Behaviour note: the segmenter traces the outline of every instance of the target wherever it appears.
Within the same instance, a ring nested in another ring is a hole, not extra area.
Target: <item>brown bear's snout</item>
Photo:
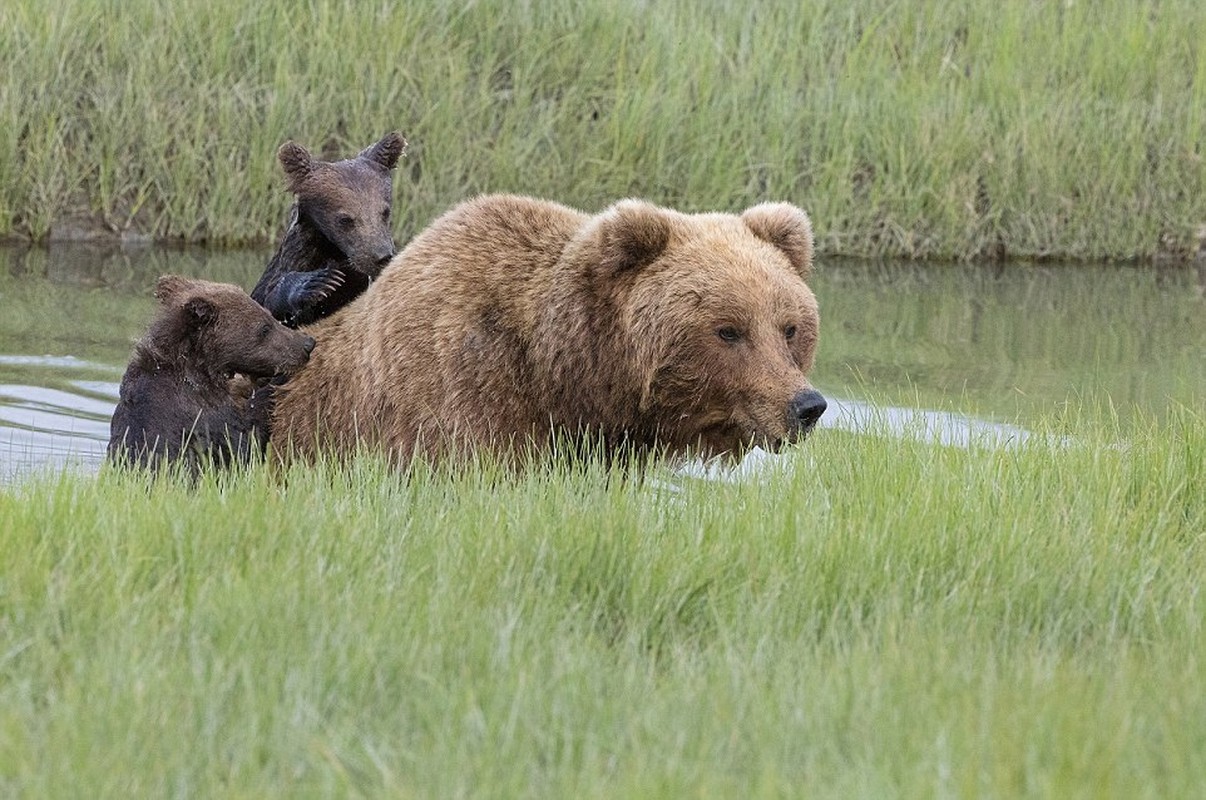
[[[793,397],[788,406],[788,416],[789,426],[793,432],[805,433],[814,427],[827,408],[827,402],[820,393],[811,389],[800,392]]]

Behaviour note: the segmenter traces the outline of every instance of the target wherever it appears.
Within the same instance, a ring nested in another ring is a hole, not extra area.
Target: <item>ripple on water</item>
[[[103,366],[68,357],[4,356],[0,362],[7,366],[36,367],[39,380],[44,378],[47,385],[20,383],[0,384],[0,482],[10,482],[23,476],[40,472],[67,469],[96,473],[103,459],[109,436],[109,422],[118,397],[118,383],[78,378],[73,375],[82,370],[91,371]]]

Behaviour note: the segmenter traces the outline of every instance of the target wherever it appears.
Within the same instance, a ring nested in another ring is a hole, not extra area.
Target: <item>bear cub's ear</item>
[[[806,279],[811,273],[813,253],[813,235],[809,217],[802,209],[787,203],[771,203],[767,202],[752,207],[742,214],[742,219],[754,235],[783,251],[800,277]]]
[[[614,205],[604,213],[600,223],[601,264],[605,270],[616,272],[640,268],[657,259],[669,244],[671,229],[671,220],[663,210],[647,202],[638,200],[624,200]]]
[[[310,152],[303,146],[289,139],[279,147],[277,155],[288,180],[290,188],[296,193],[296,189],[313,170],[314,162]]]
[[[388,171],[393,169],[400,158],[405,155],[408,144],[406,139],[399,132],[394,131],[387,134],[379,141],[359,153],[357,157],[376,163]]]
[[[199,288],[197,281],[179,275],[164,275],[157,280],[154,295],[164,306],[180,306],[190,324],[195,327],[207,325],[216,320],[218,308],[212,301],[196,293]]]
[[[153,293],[155,298],[165,305],[169,304],[195,287],[195,281],[178,275],[164,275],[158,279]]]
[[[217,314],[217,307],[210,301],[201,297],[192,297],[185,303],[184,310],[195,327],[205,326],[216,320]]]

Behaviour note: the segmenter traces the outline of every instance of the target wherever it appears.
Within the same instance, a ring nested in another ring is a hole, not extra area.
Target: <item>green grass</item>
[[[399,168],[397,233],[403,241],[448,206],[478,191],[507,190],[542,195],[592,209],[630,194],[689,209],[739,209],[766,198],[795,201],[814,214],[822,254],[972,258],[982,255],[1139,259],[1192,254],[1206,218],[1206,58],[1206,7],[1196,0],[1149,3],[846,2],[798,3],[483,2],[386,4],[127,0],[12,0],[0,6],[0,236],[43,240],[85,220],[115,231],[224,244],[267,241],[278,232],[288,201],[274,153],[289,136],[329,154],[347,155],[397,127],[412,141],[412,153]]]
[[[5,796],[791,797],[1190,797],[1206,779],[1206,670],[1200,585],[1206,566],[1206,409],[1196,404],[1155,421],[1120,423],[1090,409],[1048,419],[1046,429],[1072,439],[1007,449],[954,449],[903,439],[825,430],[757,481],[705,483],[653,471],[626,479],[593,466],[554,465],[516,478],[479,465],[455,476],[420,470],[404,478],[366,457],[349,466],[261,470],[204,481],[196,490],[107,471],[98,478],[50,476],[7,489],[0,497],[0,786]]]

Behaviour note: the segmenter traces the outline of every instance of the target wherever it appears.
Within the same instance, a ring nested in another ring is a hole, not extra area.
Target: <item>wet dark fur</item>
[[[303,146],[289,140],[277,152],[291,191],[297,196],[285,236],[250,295],[290,328],[308,324],[330,314],[361,294],[396,252],[391,229],[392,184],[391,171],[406,149],[406,140],[395,131],[352,158],[334,162],[316,160]]]
[[[285,328],[236,286],[165,275],[158,281],[155,294],[163,305],[143,338],[138,342],[120,387],[120,398],[112,417],[108,457],[117,462],[155,470],[180,461],[194,478],[206,462],[221,467],[248,460],[254,450],[262,452],[268,437],[269,395],[256,391],[256,382],[291,373],[305,364],[315,343],[311,337]]]

